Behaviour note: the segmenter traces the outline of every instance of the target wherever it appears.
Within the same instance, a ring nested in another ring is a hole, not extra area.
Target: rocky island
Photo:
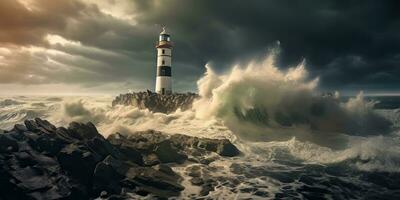
[[[6,131],[0,131],[0,199],[124,199],[128,198],[135,199],[145,197],[161,199],[179,196],[184,187],[181,183],[182,177],[171,168],[172,165],[182,165],[189,162],[207,165],[222,156],[230,157],[239,155],[239,150],[228,140],[198,138],[180,134],[168,135],[156,131],[150,130],[128,135],[121,133],[116,133],[104,138],[92,123],[84,123],[71,122],[67,128],[55,126],[43,119],[37,118],[33,120],[27,120],[23,124],[16,124],[13,129]],[[203,177],[192,175],[191,183],[202,187],[201,194],[206,195],[213,189],[213,182],[207,181]],[[190,173],[197,173],[195,169]],[[184,105],[183,102],[175,105]]]
[[[115,98],[112,102],[112,106],[120,105],[131,106],[135,106],[141,109],[148,109],[153,112],[170,113],[175,111],[180,108],[182,111],[186,110],[191,109],[193,103],[195,99],[199,97],[198,94],[192,93],[175,93],[168,95],[161,95],[153,92],[149,91],[143,92],[135,92],[131,93],[121,94]]]

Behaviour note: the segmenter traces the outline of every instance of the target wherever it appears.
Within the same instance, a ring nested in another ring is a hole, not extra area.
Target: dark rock
[[[143,168],[143,167],[136,170],[139,172],[135,176],[130,182],[134,183],[138,187],[140,191],[146,191],[152,194],[161,198],[165,198],[179,195],[180,191],[181,191],[185,188],[176,182],[178,181],[175,176],[170,176],[160,171],[150,168]]]
[[[15,124],[14,126],[14,130],[17,130],[15,131],[22,133],[20,132],[24,132],[28,130],[24,125],[20,124]]]
[[[227,140],[215,140],[179,135],[170,136],[157,131],[149,130],[126,136],[119,134],[112,134],[106,139],[100,134],[92,123],[87,124],[72,122],[68,128],[56,127],[47,121],[37,118],[33,120],[26,120],[23,125],[15,125],[12,130],[1,132],[0,137],[0,199],[90,199],[98,197],[110,199],[127,199],[126,191],[151,198],[164,199],[179,195],[184,188],[180,184],[181,178],[169,165],[160,163],[182,163],[188,160],[188,154],[194,160],[207,164],[220,157],[213,152],[229,156],[235,154],[235,147]],[[207,174],[198,167],[193,167],[189,174],[193,177],[192,182],[203,187],[202,194],[206,194],[215,187],[215,183],[205,178]]]
[[[39,127],[40,127],[46,130],[47,131],[52,132],[56,130],[56,127],[46,120],[43,120],[39,118],[35,118],[35,121],[38,126]]]
[[[226,156],[231,157],[236,156],[240,154],[240,152],[237,148],[237,147],[232,144],[229,140],[225,139],[219,143],[219,147],[217,151],[218,154],[222,156]]]
[[[20,141],[18,140],[23,140],[25,139],[25,135],[23,134],[26,132],[21,132],[14,130],[7,132],[7,135],[14,139]]]
[[[17,141],[10,137],[10,136],[3,134],[1,134],[0,137],[0,153],[9,152],[13,152],[18,151],[19,147]]]
[[[164,163],[174,162],[177,163],[182,163],[190,157],[190,161],[199,162],[204,164],[208,164],[219,158],[207,156],[211,151],[219,154],[222,156],[234,156],[240,153],[238,149],[228,140],[210,139],[193,137],[185,135],[177,134],[170,136],[151,130],[138,132],[127,136],[125,136],[118,133],[110,135],[107,139],[112,144],[118,148],[122,152],[129,150],[134,150],[144,155],[143,157],[144,165],[150,166],[158,164],[159,162]]]
[[[171,136],[170,140],[174,143],[175,146],[179,146],[182,148],[188,148],[188,147],[192,148],[196,148],[205,149],[205,150],[215,152],[222,156],[226,156],[230,157],[239,155],[241,153],[240,152],[229,140],[225,139],[216,139],[202,138],[192,137],[185,135],[180,134],[176,134]]]
[[[153,167],[153,168],[168,175],[173,176],[178,176],[172,169],[172,168],[165,164],[160,164]]]
[[[191,179],[190,182],[194,185],[199,186],[203,184],[204,184],[204,180],[203,179],[198,177],[195,177]]]
[[[172,145],[172,143],[168,140],[166,140],[157,145],[157,146],[155,150],[155,153],[159,159],[162,163],[171,163],[169,162],[183,163],[187,158],[187,156],[178,152],[178,149]]]
[[[36,141],[36,145],[33,145],[34,147],[40,151],[44,151],[48,153],[53,156],[57,155],[63,147],[64,146],[61,141],[55,138],[49,137],[44,136],[46,135],[41,135]]]
[[[142,92],[122,94],[118,96],[113,100],[112,104],[113,106],[120,105],[124,105],[135,106],[141,109],[148,109],[153,112],[157,112],[168,113],[174,112],[179,109],[184,110],[191,109],[193,101],[199,96],[193,93],[189,93],[183,94],[177,93],[169,95],[160,95],[156,93],[149,91],[146,92]]]
[[[101,160],[100,156],[91,152],[87,147],[83,146],[79,146],[75,144],[70,144],[62,149],[57,157],[60,164],[63,169],[70,173],[73,177],[77,179],[86,185],[90,185],[91,183],[92,175],[94,171],[96,164]]]
[[[112,145],[100,135],[94,137],[93,138],[86,141],[87,146],[89,147],[91,151],[96,153],[102,157],[102,159],[103,159],[109,155],[111,155],[116,158],[120,158],[121,157],[121,153]],[[140,153],[139,155],[136,156],[140,156]]]
[[[212,151],[217,153],[222,156],[226,156],[231,157],[236,156],[240,154],[240,152],[229,140],[225,139],[220,140],[212,139],[207,139],[203,138],[205,139],[199,139],[198,146],[199,147],[201,147],[209,151]]]
[[[67,144],[77,142],[78,140],[76,138],[72,137],[68,130],[67,129],[63,127],[60,127],[56,129],[55,133],[57,138],[61,140],[65,143]]]
[[[38,126],[36,122],[32,120],[25,120],[24,123],[27,129],[30,131],[34,132],[38,130]]]
[[[151,153],[147,155],[144,155],[143,160],[143,164],[147,166],[153,166],[159,164],[160,164],[160,160],[158,158],[156,154],[152,153]]]
[[[85,139],[90,139],[99,135],[99,134],[95,126],[90,122],[89,122],[86,124],[84,124],[76,122],[73,122],[69,124],[68,130],[72,137],[74,137],[77,139],[82,139],[87,140]]]
[[[212,191],[214,191],[214,187],[210,184],[207,184],[203,185],[199,195],[201,196],[205,196],[207,195]]]
[[[108,193],[115,194],[119,194],[123,188],[119,185],[119,181],[123,179],[125,177],[124,176],[118,173],[108,161],[104,162],[104,161],[97,164],[94,172],[93,183],[93,189],[95,193],[97,193],[101,191],[107,191]]]
[[[185,170],[187,171],[189,176],[194,177],[201,177],[201,173],[200,169],[201,169],[199,165],[194,165],[189,167]]]
[[[105,191],[102,191],[100,194],[101,199],[102,198],[106,198],[108,195],[109,194]]]
[[[120,153],[121,152],[125,157],[125,158],[135,163],[140,165],[144,165],[143,158],[142,154],[137,150],[128,145],[124,144],[123,144],[119,146]]]

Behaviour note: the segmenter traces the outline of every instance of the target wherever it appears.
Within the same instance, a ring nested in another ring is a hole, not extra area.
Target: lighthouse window
[[[167,66],[160,66],[158,69],[157,76],[171,76],[171,67]]]
[[[163,66],[165,63],[165,61],[163,59],[162,62]]]
[[[170,36],[166,34],[162,34],[161,36],[160,34],[159,40],[162,41],[170,41]]]
[[[162,53],[163,54],[165,54],[165,50],[163,48]]]

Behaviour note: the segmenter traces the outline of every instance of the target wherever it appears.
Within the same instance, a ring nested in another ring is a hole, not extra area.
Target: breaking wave
[[[217,74],[207,64],[205,76],[198,81],[199,94],[202,98],[195,102],[194,106],[197,117],[205,119],[216,117],[222,119],[235,132],[248,139],[254,137],[258,139],[263,136],[271,140],[282,138],[287,139],[293,136],[299,136],[299,129],[310,133],[344,133],[350,135],[369,135],[384,134],[390,131],[391,122],[373,111],[374,102],[365,102],[362,92],[356,97],[341,104],[339,94],[320,96],[317,91],[318,78],[309,81],[304,61],[297,66],[284,71],[279,70],[274,64],[276,54],[274,53],[261,62],[253,62],[245,66],[235,66],[232,70],[222,74]]]

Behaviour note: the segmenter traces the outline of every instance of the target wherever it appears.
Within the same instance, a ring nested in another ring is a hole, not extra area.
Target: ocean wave
[[[308,79],[304,61],[297,66],[284,71],[280,70],[274,65],[276,54],[273,53],[261,62],[252,62],[245,66],[234,66],[232,70],[222,74],[216,74],[209,65],[206,66],[207,72],[198,82],[199,93],[201,98],[194,103],[194,107],[197,117],[206,119],[215,117],[224,120],[227,125],[238,134],[247,139],[254,137],[258,139],[264,134],[274,134],[283,130],[288,134],[292,133],[289,137],[293,136],[302,137],[296,133],[301,129],[306,129],[311,132],[328,133],[344,133],[350,135],[371,135],[384,134],[390,132],[392,125],[390,121],[373,111],[374,102],[364,100],[362,91],[357,97],[349,99],[346,103],[340,103],[338,91],[333,95],[322,96],[317,94],[318,78]],[[264,136],[268,138],[280,138],[276,136]],[[286,135],[281,136],[287,139]]]
[[[11,99],[4,99],[6,100],[1,100],[0,103],[0,107],[5,107],[15,105],[19,105],[23,104],[22,102]]]

